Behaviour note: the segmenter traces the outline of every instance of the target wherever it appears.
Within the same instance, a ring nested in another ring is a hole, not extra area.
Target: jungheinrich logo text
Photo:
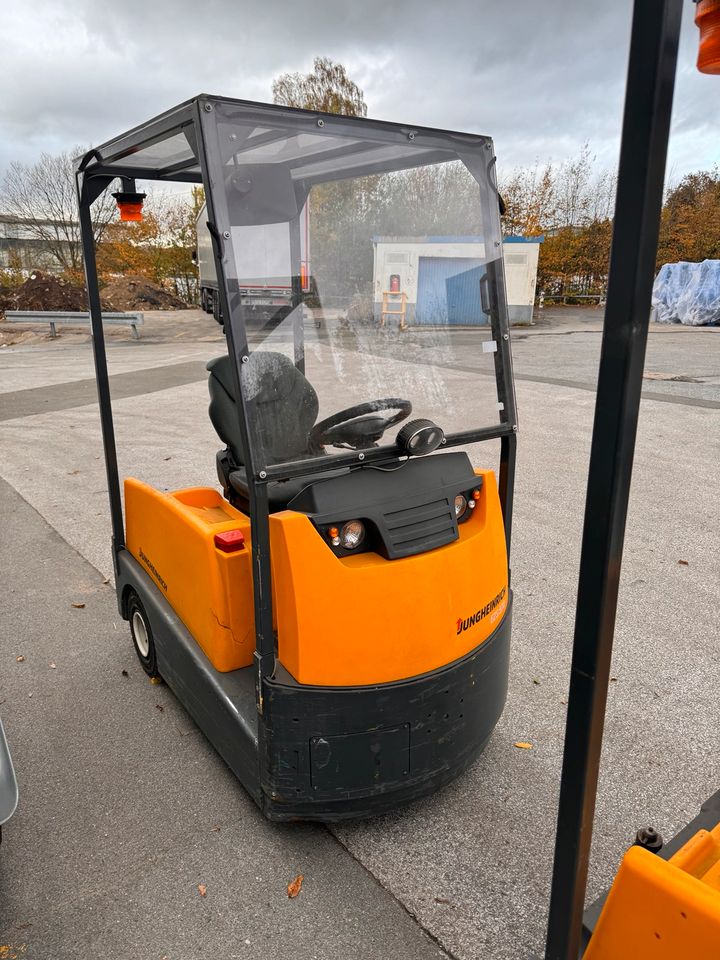
[[[139,556],[141,560],[166,592],[167,592],[167,583],[161,576],[154,565],[145,554],[141,547],[139,551]]]
[[[502,605],[506,595],[506,587],[503,587],[501,591],[492,600],[469,617],[464,619],[460,617],[457,621],[457,635],[474,626]]]

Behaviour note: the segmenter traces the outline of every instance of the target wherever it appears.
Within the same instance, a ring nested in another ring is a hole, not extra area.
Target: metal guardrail
[[[12,323],[49,323],[52,339],[57,337],[56,325],[77,326],[90,325],[90,316],[88,312],[65,311],[5,311],[5,320]],[[134,339],[139,339],[138,327],[144,324],[144,314],[136,312],[110,312],[102,314],[103,325],[130,325]]]

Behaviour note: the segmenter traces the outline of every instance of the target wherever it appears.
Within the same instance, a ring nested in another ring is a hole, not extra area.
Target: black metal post
[[[124,546],[124,525],[112,410],[97,272],[94,237],[91,213],[91,203],[113,179],[102,176],[95,184],[86,179],[81,166],[77,176],[77,187],[79,218],[89,310],[91,322],[93,351],[109,499],[112,529],[113,564],[117,574],[116,561],[117,551]],[[94,189],[89,191],[90,183]]]
[[[583,533],[570,686],[545,960],[577,960],[580,950],[583,908],[589,859],[626,518],[639,408],[661,208],[680,26],[682,0],[635,0],[631,39],[606,311],[598,382]]]
[[[510,568],[512,524],[517,438],[516,432],[501,438],[501,447],[499,477],[498,489],[503,515],[504,528],[508,563]]]
[[[232,251],[230,218],[226,200],[220,191],[215,192],[208,187],[222,175],[222,160],[219,149],[217,129],[212,107],[207,111],[198,102],[196,123],[199,160],[206,189],[206,201],[214,252],[219,294],[229,355],[232,359],[238,411],[238,422],[247,459],[245,464],[250,504],[253,568],[254,605],[256,639],[255,664],[257,705],[259,713],[263,713],[263,678],[272,674],[275,662],[275,641],[273,628],[272,577],[270,557],[269,510],[266,469],[256,463],[255,452],[258,445],[251,442],[250,433],[251,426],[256,430],[257,426],[241,382],[240,368],[249,360],[248,339],[236,267],[233,262],[226,270],[225,251]],[[258,753],[262,776],[264,726],[259,726],[260,749]]]
[[[509,566],[510,559],[518,419],[514,385],[509,316],[501,241],[500,200],[495,179],[496,159],[492,142],[488,141],[485,146],[485,156],[479,157],[474,154],[460,153],[461,159],[480,187],[480,204],[481,226],[485,248],[485,273],[480,282],[480,302],[489,319],[495,347],[494,366],[500,423],[507,429],[502,433],[499,476],[499,494],[502,508]],[[489,191],[481,188],[487,182],[494,188]]]

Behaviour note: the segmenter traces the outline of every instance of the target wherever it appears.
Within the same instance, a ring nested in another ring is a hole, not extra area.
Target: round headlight
[[[456,518],[459,519],[463,516],[467,509],[468,505],[466,497],[462,494],[458,494],[455,498],[454,505],[455,510]]]
[[[364,541],[365,535],[365,529],[363,523],[358,520],[353,520],[344,524],[340,532],[340,544],[344,549],[349,550],[355,549]]]

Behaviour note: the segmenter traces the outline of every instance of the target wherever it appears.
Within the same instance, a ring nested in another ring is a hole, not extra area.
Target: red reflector
[[[214,539],[215,546],[222,551],[228,553],[243,549],[245,544],[245,537],[241,530],[236,529],[215,534]]]

